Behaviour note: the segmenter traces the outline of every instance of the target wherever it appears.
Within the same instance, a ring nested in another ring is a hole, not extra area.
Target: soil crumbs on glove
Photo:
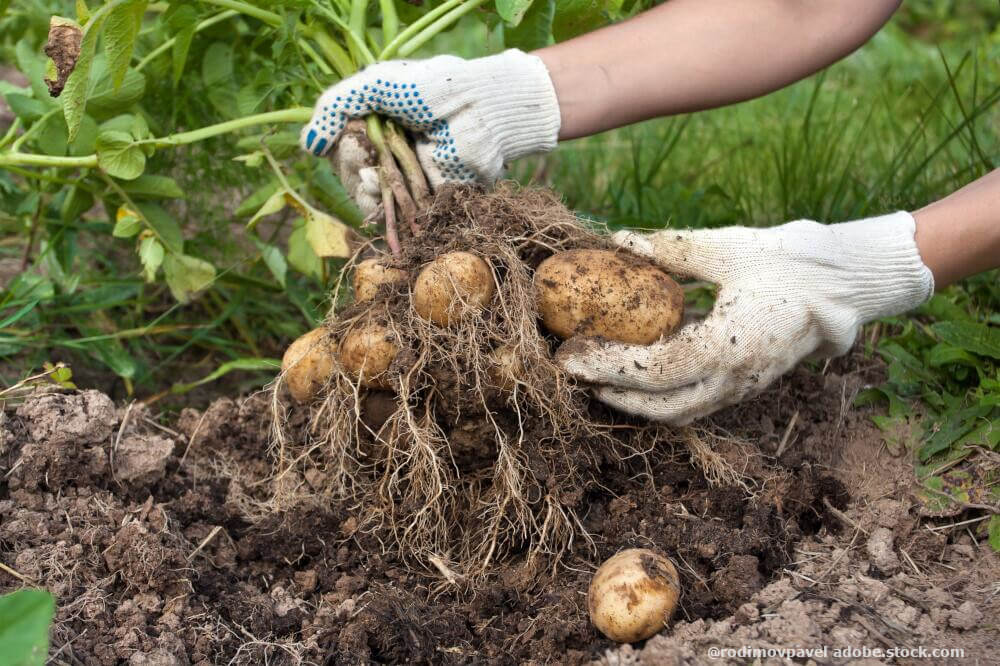
[[[52,590],[59,603],[51,648],[58,664],[143,664],[574,663],[639,664],[705,663],[711,646],[961,647],[985,664],[994,657],[1000,608],[997,558],[960,528],[931,531],[920,525],[905,490],[910,474],[907,460],[887,456],[864,412],[840,406],[862,382],[857,359],[836,361],[823,377],[801,369],[756,400],[726,412],[687,433],[722,455],[746,460],[744,486],[710,487],[683,447],[656,459],[651,470],[608,468],[601,492],[588,492],[584,526],[594,543],[578,540],[558,573],[530,569],[515,557],[488,586],[473,590],[445,575],[410,572],[357,528],[365,506],[312,506],[259,520],[253,484],[269,474],[267,405],[261,396],[218,400],[202,413],[189,408],[166,424],[140,405],[124,409],[96,391],[39,395],[0,413],[0,560],[22,578],[0,571],[0,593],[28,584]],[[671,628],[644,643],[618,648],[595,632],[586,616],[585,595],[593,569],[623,547],[656,547],[675,559],[685,592]],[[746,458],[749,440],[758,444],[760,453]],[[796,424],[786,438],[785,427],[797,411]],[[783,439],[786,443],[777,462],[772,457]]]

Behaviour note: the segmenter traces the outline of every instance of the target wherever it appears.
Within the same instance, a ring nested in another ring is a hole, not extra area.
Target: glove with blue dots
[[[311,120],[301,131],[301,146],[316,155],[323,155],[332,147],[349,119],[374,113],[387,116],[416,134],[416,153],[433,187],[445,182],[477,182],[491,185],[501,176],[506,162],[524,155],[552,150],[556,145],[561,118],[554,88],[545,65],[539,58],[513,48],[495,56],[466,60],[452,56],[439,56],[424,60],[395,60],[372,65],[326,90],[318,101]]]

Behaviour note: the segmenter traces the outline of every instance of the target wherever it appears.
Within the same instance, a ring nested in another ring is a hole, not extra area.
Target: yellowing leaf
[[[347,240],[348,228],[345,224],[326,214],[318,211],[310,211],[306,218],[306,238],[318,257],[331,257],[346,258],[351,255],[351,250]]]
[[[182,303],[188,303],[197,293],[206,289],[214,282],[217,272],[211,263],[189,255],[179,254],[168,254],[164,261],[164,273],[169,288],[176,299]]]

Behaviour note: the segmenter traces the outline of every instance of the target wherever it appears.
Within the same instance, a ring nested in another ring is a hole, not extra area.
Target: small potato
[[[287,349],[282,360],[282,369],[285,381],[293,398],[298,402],[306,402],[314,398],[331,377],[334,369],[333,360],[336,353],[336,345],[323,327],[312,330],[295,340]]]
[[[496,286],[490,266],[481,258],[469,252],[458,251],[443,254],[424,267],[416,279],[413,290],[413,304],[416,311],[421,317],[442,326],[447,326],[468,314],[482,309],[491,301],[496,291]]]
[[[606,637],[619,642],[636,642],[650,637],[665,627],[675,609],[680,593],[679,579],[675,568],[668,559],[648,549],[627,549],[618,553],[603,563],[595,574],[588,592],[588,608],[591,621]]]
[[[545,327],[560,338],[566,339],[577,335],[598,336],[625,343],[649,344],[674,331],[680,325],[683,315],[683,292],[679,285],[658,267],[628,255],[607,250],[579,249],[555,254],[541,263],[534,276],[538,307]]]
[[[370,258],[359,263],[355,268],[353,283],[356,303],[373,300],[380,286],[386,284],[406,283],[407,273],[403,270],[383,265],[378,259]]]
[[[339,358],[346,371],[358,379],[363,386],[371,388],[391,388],[391,382],[386,372],[399,351],[397,340],[393,332],[384,325],[370,321],[366,321],[350,329],[341,341]]]
[[[512,344],[504,344],[493,350],[490,354],[490,360],[492,364],[489,371],[489,375],[495,386],[503,391],[509,392],[513,391],[517,381],[524,376],[525,369],[521,359],[518,355],[516,347]]]

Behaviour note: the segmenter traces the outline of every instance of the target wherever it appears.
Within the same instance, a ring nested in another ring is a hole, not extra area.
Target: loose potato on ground
[[[416,311],[421,317],[442,326],[447,326],[471,312],[478,311],[490,303],[496,291],[496,286],[490,266],[481,258],[469,252],[450,252],[440,256],[423,268],[416,280],[413,290],[413,304]]]
[[[293,398],[299,402],[306,402],[312,399],[329,380],[334,370],[333,360],[336,353],[336,345],[323,327],[312,330],[295,340],[287,349],[282,360],[282,369],[285,381]]]
[[[588,592],[588,608],[591,621],[606,637],[619,642],[634,642],[646,639],[665,627],[675,609],[680,593],[680,585],[677,571],[668,559],[648,549],[627,549],[618,553],[604,562],[595,574]]]
[[[407,273],[401,269],[385,266],[379,259],[371,258],[361,262],[356,266],[353,281],[356,302],[362,302],[374,299],[379,287],[384,284],[404,283],[407,279]]]
[[[388,328],[382,324],[371,321],[365,321],[350,329],[345,335],[340,344],[340,360],[346,371],[360,381],[363,386],[371,388],[391,388],[391,382],[386,372],[400,350],[395,334]]]
[[[627,343],[649,344],[674,331],[680,325],[683,315],[683,292],[679,285],[658,267],[633,257],[612,251],[592,249],[578,249],[558,253],[541,262],[534,276],[538,307],[543,323],[548,330],[564,339],[577,335],[596,336]]]

